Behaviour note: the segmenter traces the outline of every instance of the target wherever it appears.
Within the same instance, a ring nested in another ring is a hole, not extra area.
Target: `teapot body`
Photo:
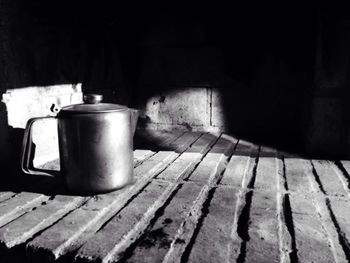
[[[62,177],[66,186],[69,191],[80,194],[88,194],[108,192],[122,187],[133,182],[133,126],[132,113],[128,109],[123,111],[107,112],[103,112],[92,114],[59,114],[57,117],[61,172]]]
[[[109,192],[125,186],[134,182],[133,173],[133,137],[135,132],[138,116],[138,110],[128,108],[123,105],[105,103],[101,103],[103,96],[96,94],[86,94],[84,97],[84,103],[66,106],[60,109],[56,117],[51,116],[47,117],[38,117],[29,119],[24,133],[21,157],[21,168],[24,173],[34,175],[56,176],[57,174],[44,171],[33,170],[31,164],[31,155],[33,146],[32,139],[32,126],[34,122],[44,119],[51,118],[56,118],[58,125],[58,138],[61,170],[60,175],[69,191],[76,194],[88,195]]]

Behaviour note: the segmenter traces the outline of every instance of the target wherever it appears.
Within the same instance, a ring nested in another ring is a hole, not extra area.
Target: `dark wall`
[[[350,4],[345,2],[343,3],[339,2],[323,1],[321,8],[322,11],[319,16],[319,26],[316,50],[315,63],[314,85],[311,96],[309,124],[305,138],[307,149],[310,153],[329,154],[345,154],[349,157],[349,78],[349,68],[350,26]]]
[[[172,90],[183,87],[208,86],[220,89],[224,97],[223,106],[229,121],[228,130],[241,136],[288,148],[306,149],[311,153],[337,154],[346,152],[347,136],[347,118],[344,97],[347,93],[348,25],[347,8],[314,1],[304,4],[285,5],[277,4],[236,4],[230,7],[209,7],[158,9],[142,6],[138,8],[115,6],[104,1],[92,4],[80,1],[58,1],[54,3],[41,0],[30,1],[18,0],[1,0],[0,62],[2,67],[0,74],[1,90],[27,86],[82,82],[84,91],[113,90],[119,102],[131,105],[141,105],[150,96],[165,90]],[[330,142],[324,147],[324,138]]]
[[[123,79],[121,75],[120,62],[118,46],[120,37],[115,26],[106,13],[107,8],[96,6],[85,6],[82,2],[76,1],[61,1],[49,2],[41,0],[32,1],[14,0],[2,0],[1,5],[1,46],[2,50],[1,61],[4,69],[1,73],[2,91],[6,88],[19,88],[27,86],[41,86],[57,84],[84,82],[84,90],[97,90],[114,88],[123,84]]]

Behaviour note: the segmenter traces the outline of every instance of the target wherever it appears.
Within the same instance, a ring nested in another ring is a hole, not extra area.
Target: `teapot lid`
[[[108,103],[101,103],[102,99],[103,101],[103,96],[98,94],[84,94],[83,99],[84,103],[83,104],[79,104],[71,105],[64,107],[61,110],[61,114],[63,113],[74,114],[95,113],[104,113],[129,110],[127,109],[129,108],[123,105]]]

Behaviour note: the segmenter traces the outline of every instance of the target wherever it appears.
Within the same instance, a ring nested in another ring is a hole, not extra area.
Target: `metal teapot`
[[[32,126],[35,121],[45,118],[57,118],[58,128],[58,135],[61,175],[65,185],[70,192],[81,194],[95,194],[107,192],[120,188],[133,182],[133,138],[136,127],[138,116],[138,111],[125,106],[116,104],[102,103],[102,95],[92,94],[88,94],[84,96],[84,103],[67,106],[60,109],[56,117],[50,117],[34,118],[29,120],[26,127],[23,142],[21,162],[21,169],[27,174],[38,174],[38,172],[30,169],[30,159],[29,157],[32,145],[31,138]],[[43,174],[53,176],[51,173],[40,173]]]

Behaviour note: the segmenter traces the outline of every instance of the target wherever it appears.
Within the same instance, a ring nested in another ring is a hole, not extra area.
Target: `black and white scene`
[[[346,263],[350,260],[350,4],[331,0],[236,2],[226,5],[200,3],[181,5],[157,6],[147,2],[89,1],[0,0],[0,263],[53,262],[63,263],[112,262],[184,263],[188,262],[285,263]]]

